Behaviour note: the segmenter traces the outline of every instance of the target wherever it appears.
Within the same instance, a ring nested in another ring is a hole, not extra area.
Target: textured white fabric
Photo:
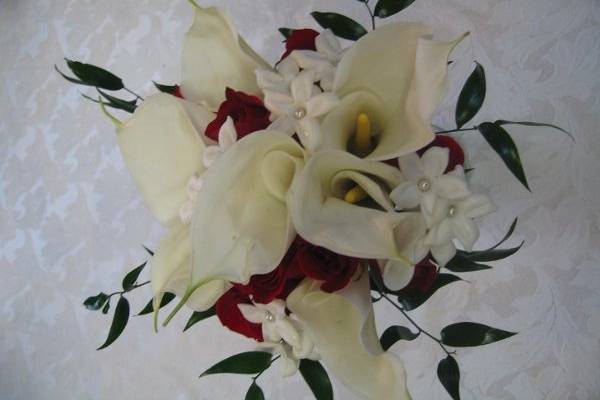
[[[220,327],[216,320],[204,322],[182,334],[188,310],[154,335],[150,317],[133,317],[123,336],[107,349],[95,352],[107,334],[111,318],[85,310],[80,302],[89,295],[118,289],[123,274],[146,258],[141,242],[154,249],[164,232],[147,209],[120,156],[112,124],[103,117],[96,106],[80,97],[79,90],[55,74],[51,67],[65,56],[107,66],[144,97],[154,92],[151,80],[175,84],[179,79],[181,46],[194,14],[186,0],[126,1],[6,0],[0,4],[0,94],[0,294],[0,398],[10,400],[53,399],[242,399],[251,381],[243,376],[196,377],[206,368],[229,355],[253,348],[252,343]],[[599,74],[600,54],[600,2],[594,0],[419,0],[393,20],[422,21],[436,28],[436,37],[447,40],[468,29],[472,34],[455,51],[450,72],[450,94],[435,118],[436,125],[452,128],[454,101],[476,58],[487,68],[489,95],[484,109],[474,122],[496,118],[543,121],[560,124],[575,134],[576,143],[549,129],[509,127],[520,149],[533,194],[523,189],[476,132],[457,136],[466,145],[472,190],[490,195],[499,210],[483,220],[478,249],[501,239],[514,215],[521,218],[512,244],[527,241],[521,251],[492,270],[466,275],[470,283],[456,283],[436,295],[412,315],[434,333],[451,322],[474,320],[521,333],[508,341],[458,352],[462,399],[592,399],[600,397],[600,346],[600,244],[598,200],[600,196]],[[268,0],[257,2],[220,0],[249,44],[273,63],[279,57],[282,46],[278,27],[316,26],[308,14],[314,10],[344,12],[368,26],[367,14],[361,2],[345,0]],[[448,399],[434,373],[441,355],[439,347],[425,338],[393,347],[405,363],[413,399]],[[299,376],[282,381],[276,367],[258,379],[268,399],[305,400],[313,398]],[[379,303],[376,309],[379,330],[393,323],[408,325],[394,309]],[[130,296],[133,311],[139,311],[151,297],[149,286]],[[337,399],[354,399],[340,384],[335,385]]]

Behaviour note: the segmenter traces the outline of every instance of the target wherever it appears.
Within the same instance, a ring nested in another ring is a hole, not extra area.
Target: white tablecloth
[[[112,124],[80,92],[94,94],[93,90],[71,86],[52,70],[67,57],[105,66],[122,77],[128,86],[147,96],[154,92],[151,82],[178,83],[181,39],[192,19],[192,9],[185,0],[131,1],[3,0],[0,4],[0,141],[0,398],[7,400],[63,399],[242,399],[250,381],[246,376],[216,376],[198,380],[198,374],[218,360],[253,346],[248,340],[224,330],[214,319],[181,334],[187,315],[183,313],[168,327],[154,335],[149,317],[132,317],[123,336],[106,350],[94,351],[104,341],[111,318],[85,310],[81,303],[89,295],[118,288],[123,274],[146,258],[142,243],[154,248],[163,232],[143,203],[117,149]],[[576,143],[554,130],[534,128],[510,128],[521,154],[533,193],[523,189],[477,132],[459,136],[467,151],[473,187],[492,196],[499,210],[482,221],[481,248],[501,238],[513,217],[519,216],[519,224],[511,245],[525,239],[524,248],[510,259],[496,263],[493,270],[464,275],[471,283],[456,283],[441,290],[413,316],[434,333],[451,322],[476,321],[520,333],[511,339],[480,348],[458,350],[462,399],[600,399],[600,236],[599,232],[600,158],[600,2],[593,0],[421,0],[393,19],[426,21],[445,39],[469,29],[473,35],[454,53],[451,90],[433,123],[451,129],[456,95],[476,59],[485,66],[488,77],[488,99],[476,122],[497,119],[534,120],[559,124],[573,133]],[[242,1],[219,1],[251,45],[273,62],[283,49],[277,27],[315,27],[308,13],[314,10],[343,12],[368,25],[367,14],[361,2],[348,0],[313,1],[285,0]],[[392,348],[405,362],[414,399],[448,399],[434,372],[442,355],[435,343],[422,338]],[[268,399],[311,399],[300,376],[280,380],[276,368],[259,379]],[[400,314],[382,304],[377,306],[379,328],[395,323],[407,325]],[[151,297],[147,286],[129,297],[136,311]],[[353,399],[340,384],[336,384],[337,399]]]

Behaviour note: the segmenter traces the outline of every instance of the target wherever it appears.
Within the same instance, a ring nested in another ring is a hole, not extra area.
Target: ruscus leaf
[[[128,300],[125,297],[121,296],[116,306],[114,314],[113,319],[109,332],[108,336],[104,344],[97,349],[98,350],[104,349],[113,343],[121,334],[125,328],[127,324],[129,317],[129,311],[130,309]]]
[[[357,22],[350,18],[340,14],[332,12],[312,12],[311,14],[318,24],[325,29],[330,29],[337,36],[346,39],[355,41],[367,33],[365,28]]]
[[[486,82],[484,68],[477,62],[475,69],[471,74],[463,87],[459,96],[456,108],[455,115],[456,124],[458,129],[473,118],[481,108],[485,98],[486,92]]]
[[[412,4],[416,0],[379,0],[376,5],[374,10],[374,14],[380,18],[385,18],[393,15],[403,10]]]
[[[83,304],[86,308],[86,309],[95,311],[100,309],[105,303],[108,299],[108,295],[104,293],[100,292],[97,296],[92,296],[87,298],[83,303]]]
[[[156,82],[153,81],[153,83],[157,89],[161,92],[173,95],[175,94],[177,89],[177,85],[168,85],[160,84]]]
[[[293,34],[294,30],[294,29],[283,27],[282,27],[277,30],[282,34],[282,36],[286,39],[287,39]]]
[[[458,253],[445,265],[445,268],[453,272],[459,272],[457,273],[466,272],[471,272],[489,269],[493,268],[488,265],[478,263],[471,259],[470,259],[463,255],[464,252]]]
[[[108,312],[110,308],[110,298],[106,303],[102,309],[102,313],[106,315]]]
[[[455,359],[449,354],[445,359],[441,360],[438,365],[437,372],[438,378],[446,390],[453,400],[460,400],[459,388],[460,374],[459,368],[457,363]]]
[[[214,365],[201,374],[200,377],[203,377],[209,375],[226,373],[239,374],[256,374],[262,372],[270,366],[271,362],[271,354],[267,352],[257,351],[251,351],[232,356]]]
[[[154,256],[154,252],[145,246],[143,244],[142,246],[146,251],[147,252],[148,252],[150,256]]]
[[[466,258],[473,261],[478,262],[487,262],[500,260],[508,257],[516,253],[521,248],[524,243],[524,241],[516,247],[505,249],[496,249],[492,250],[471,252],[470,253],[464,252],[459,253]]]
[[[531,191],[528,184],[522,165],[518,150],[513,140],[506,130],[505,130],[499,125],[489,122],[484,122],[478,126],[478,129],[485,139],[501,158],[507,167],[520,182],[524,185],[527,190]]]
[[[333,390],[331,382],[326,371],[320,363],[320,362],[307,359],[302,359],[299,366],[299,370],[301,374],[317,400],[333,400]]]
[[[91,86],[95,86],[104,89],[113,91],[123,89],[124,85],[121,78],[106,70],[97,66],[67,59],[65,59],[69,68],[70,68],[74,75],[82,81]]]
[[[397,342],[400,340],[404,340],[411,341],[419,336],[419,332],[413,333],[409,328],[401,326],[390,326],[385,330],[380,339],[383,350],[387,351],[390,348]]]
[[[428,291],[424,292],[418,289],[414,289],[409,291],[398,291],[398,301],[407,312],[415,309],[421,305],[435,293],[440,288],[454,282],[461,281],[463,280],[459,277],[451,274],[440,273],[437,277],[432,287]]]
[[[197,323],[203,320],[213,316],[216,314],[216,310],[214,306],[213,307],[205,311],[201,312],[196,312],[198,311],[193,312],[193,313],[187,322],[185,327],[183,331],[185,332],[187,330],[192,326]]]
[[[485,345],[508,338],[516,334],[515,332],[510,332],[490,327],[482,324],[470,322],[460,322],[444,327],[441,332],[441,339],[444,344],[454,347],[469,347]]]
[[[560,127],[556,125],[551,124],[534,122],[526,121],[512,121],[502,120],[498,120],[494,122],[499,125],[520,125],[524,126],[545,127],[549,127],[560,131],[564,133],[570,137],[574,142],[575,140],[574,136],[571,133]]]
[[[264,394],[261,388],[257,385],[255,381],[253,381],[246,394],[245,399],[246,400],[263,400],[265,399]]]
[[[131,113],[133,113],[137,107],[136,104],[138,99],[130,100],[124,100],[110,95],[99,89],[96,90],[107,100],[108,100],[109,104],[115,108]]]
[[[175,294],[169,292],[165,292],[161,300],[160,304],[159,309],[162,308],[168,304],[176,297]],[[139,316],[149,314],[153,312],[154,311],[153,304],[153,299],[151,299],[146,305],[137,315]]]
[[[140,274],[146,265],[146,261],[144,263],[130,271],[130,272],[126,274],[122,281],[122,286],[125,291],[127,291],[131,289],[135,284]]]

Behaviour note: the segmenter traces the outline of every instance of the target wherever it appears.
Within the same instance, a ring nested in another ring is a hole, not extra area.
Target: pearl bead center
[[[417,186],[420,191],[425,192],[429,191],[431,187],[431,183],[429,179],[425,178],[421,178],[417,183]]]
[[[448,214],[448,217],[453,217],[457,212],[456,206],[452,205],[448,208],[447,216]]]
[[[307,113],[305,109],[301,107],[295,110],[293,115],[295,119],[299,120],[304,118],[305,117]]]

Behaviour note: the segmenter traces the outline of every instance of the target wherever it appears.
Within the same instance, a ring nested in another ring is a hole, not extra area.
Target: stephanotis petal
[[[231,87],[246,93],[257,95],[261,93],[256,81],[255,71],[258,66],[269,68],[268,64],[261,59],[238,35],[229,18],[213,7],[205,8],[195,6],[195,16],[194,21],[185,38],[182,55],[182,78],[181,88],[183,97],[198,104],[205,104],[212,109],[217,109],[219,105],[224,99],[225,87]]]
[[[401,210],[411,209],[417,207],[420,202],[420,198],[419,191],[416,184],[411,181],[404,181],[390,193],[390,197],[396,206],[396,209]]]
[[[421,178],[425,174],[424,169],[423,162],[416,153],[410,153],[398,158],[398,164],[401,170],[405,177],[409,180],[416,181]]]
[[[470,192],[465,181],[465,180],[453,175],[445,175],[438,177],[435,181],[435,186],[436,194],[441,197],[452,200],[460,199],[468,196]]]
[[[296,103],[305,104],[312,96],[315,77],[312,71],[306,70],[301,72],[291,83],[291,92],[292,96]]]
[[[340,100],[335,94],[329,92],[325,93],[319,94],[313,97],[307,102],[306,107],[307,114],[313,117],[319,117],[327,113],[339,104]]]
[[[344,190],[340,190],[340,184],[334,180],[342,172],[351,171],[362,175],[362,179],[369,179],[377,183],[378,191],[382,184],[388,192],[390,187],[396,187],[403,179],[398,169],[382,163],[363,160],[344,152],[334,150],[319,152],[313,155],[293,184],[288,194],[288,202],[295,228],[302,237],[314,244],[344,255],[361,258],[388,259],[403,258],[395,243],[394,228],[413,213],[399,213],[351,204],[343,200]],[[369,193],[373,186],[360,184],[370,197],[377,198],[376,192]],[[357,179],[348,181],[347,191],[357,183]],[[414,233],[406,231],[407,236]]]
[[[419,149],[428,144],[434,137],[428,122],[433,112],[445,94],[447,85],[446,80],[447,59],[449,54],[462,38],[450,43],[435,42],[422,37],[431,33],[430,29],[423,25],[412,23],[395,23],[378,28],[359,39],[343,56],[338,66],[334,83],[334,91],[342,98],[351,93],[369,88],[380,100],[383,105],[382,113],[385,119],[380,123],[383,127],[378,144],[366,158],[378,160],[390,159]]]
[[[452,228],[454,233],[457,238],[462,244],[467,251],[471,251],[475,243],[479,237],[479,229],[472,220],[463,216],[457,216],[451,219]]]
[[[363,271],[359,280],[352,279],[350,284],[341,291],[329,294],[320,290],[317,282],[307,279],[291,293],[287,300],[288,307],[304,325],[315,343],[323,362],[333,374],[358,396],[368,400],[395,399],[410,399],[406,384],[406,375],[401,361],[391,353],[382,351],[375,328],[373,309],[370,300],[370,292],[368,274]]]
[[[423,165],[424,173],[426,176],[433,177],[437,177],[443,174],[448,164],[449,158],[449,150],[446,148],[436,147],[432,147],[424,153],[421,157],[421,161]]]
[[[395,291],[403,288],[409,284],[413,277],[415,270],[414,265],[401,261],[397,261],[387,260],[383,268],[383,273],[382,275],[385,286],[390,289]]]
[[[171,226],[179,221],[179,209],[188,199],[186,187],[189,177],[203,170],[202,161],[204,145],[198,132],[202,132],[214,116],[205,109],[164,93],[160,93],[147,98],[136,110],[132,117],[118,129],[118,141],[121,152],[129,170],[149,207],[161,224]],[[195,120],[191,119],[186,110],[195,113]]]
[[[456,254],[456,248],[452,242],[449,242],[442,245],[436,245],[431,248],[431,252],[436,261],[440,267],[444,267]]]
[[[213,164],[203,177],[203,186],[198,195],[192,225],[193,261],[193,286],[216,277],[244,284],[248,282],[251,275],[268,273],[276,267],[286,252],[295,235],[286,204],[278,198],[284,189],[283,184],[292,182],[304,156],[303,149],[291,138],[284,134],[267,130],[249,135],[238,141]],[[263,165],[265,161],[274,169],[284,169],[273,176],[264,174]],[[273,156],[275,152],[286,153],[288,157]],[[265,178],[275,180],[266,184]],[[289,157],[297,160],[291,163]]]

